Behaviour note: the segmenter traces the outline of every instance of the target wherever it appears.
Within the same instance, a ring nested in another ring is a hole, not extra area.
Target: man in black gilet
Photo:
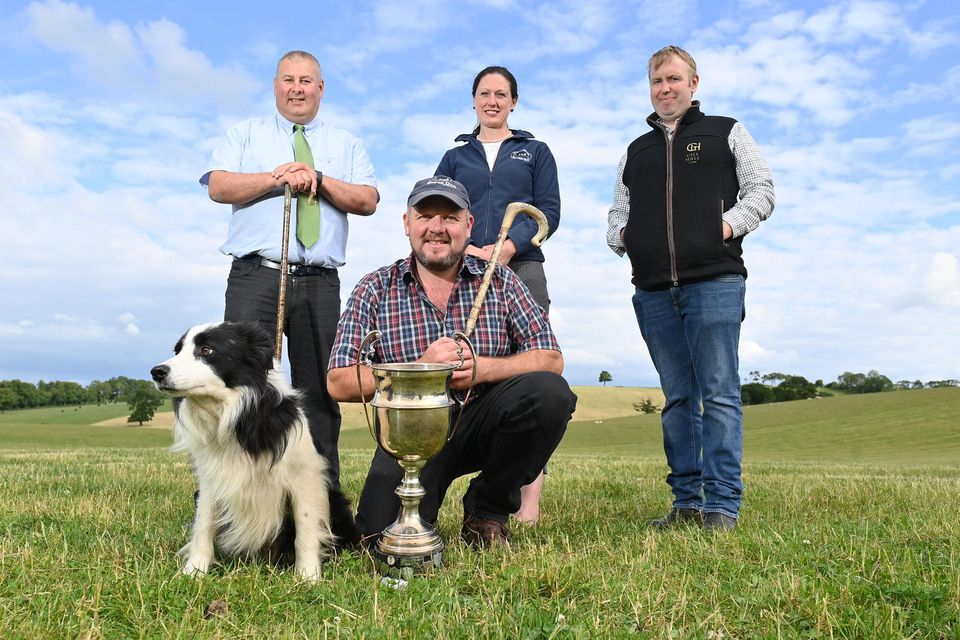
[[[646,119],[653,129],[632,142],[619,164],[614,203],[609,212],[607,241],[612,250],[631,259],[635,291],[633,303],[641,333],[657,370],[666,401],[662,413],[664,448],[670,470],[666,480],[675,495],[671,512],[649,524],[662,528],[684,523],[702,524],[704,528],[727,530],[735,528],[741,503],[742,409],[740,392],[738,349],[741,322],[745,316],[744,299],[746,272],[742,258],[742,239],[773,213],[774,191],[771,174],[754,141],[742,124],[731,118],[704,115],[693,97],[699,82],[695,60],[680,47],[668,46],[651,56],[648,66],[651,99],[655,112]]]

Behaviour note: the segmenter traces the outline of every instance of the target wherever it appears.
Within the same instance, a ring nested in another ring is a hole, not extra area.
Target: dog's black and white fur
[[[175,398],[174,450],[190,453],[199,484],[192,538],[179,552],[186,558],[183,573],[202,576],[215,560],[214,543],[228,557],[264,555],[275,561],[289,560],[292,550],[297,573],[312,582],[319,578],[321,557],[338,545],[354,544],[359,538],[347,500],[340,491],[330,487],[327,461],[314,447],[300,397],[279,372],[273,357],[273,342],[266,330],[254,323],[221,323],[194,326],[176,343],[175,356],[150,370],[157,387]]]

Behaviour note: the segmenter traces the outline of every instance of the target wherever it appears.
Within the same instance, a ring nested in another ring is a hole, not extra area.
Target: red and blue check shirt
[[[371,330],[380,330],[382,336],[373,356],[373,362],[388,363],[413,362],[420,358],[429,345],[441,337],[452,337],[455,332],[464,330],[473,303],[480,287],[487,262],[466,254],[446,308],[441,311],[431,302],[413,270],[414,259],[412,255],[367,275],[356,285],[341,316],[328,367],[333,369],[356,365],[361,341]],[[560,350],[546,316],[529,292],[511,270],[498,264],[495,270],[474,331],[470,339],[478,355],[486,357],[501,357],[532,350]]]

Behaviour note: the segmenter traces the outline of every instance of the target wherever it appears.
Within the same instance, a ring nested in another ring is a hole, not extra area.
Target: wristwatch
[[[317,183],[317,187],[319,188],[319,187],[322,182],[323,177],[323,173],[320,171],[315,170]]]

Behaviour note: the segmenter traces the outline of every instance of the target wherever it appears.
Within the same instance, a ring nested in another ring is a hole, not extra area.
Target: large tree
[[[127,420],[127,423],[138,422],[141,427],[145,421],[149,421],[154,417],[156,409],[160,407],[164,399],[164,395],[155,388],[152,384],[145,381],[138,381],[143,384],[136,385],[133,390],[128,393],[126,400],[131,413]]]
[[[773,390],[776,401],[784,401],[815,398],[817,394],[816,386],[801,376],[791,375],[785,375],[780,383]]]
[[[598,381],[602,383],[605,386],[607,382],[614,380],[612,376],[608,371],[604,370],[600,372]]]
[[[859,373],[845,372],[839,376],[836,385],[837,388],[854,393],[870,393],[886,391],[890,391],[894,389],[894,384],[890,379],[875,370],[871,370],[867,374]]]
[[[741,385],[741,400],[744,405],[753,405],[769,403],[776,400],[773,388],[759,382],[753,382]]]

